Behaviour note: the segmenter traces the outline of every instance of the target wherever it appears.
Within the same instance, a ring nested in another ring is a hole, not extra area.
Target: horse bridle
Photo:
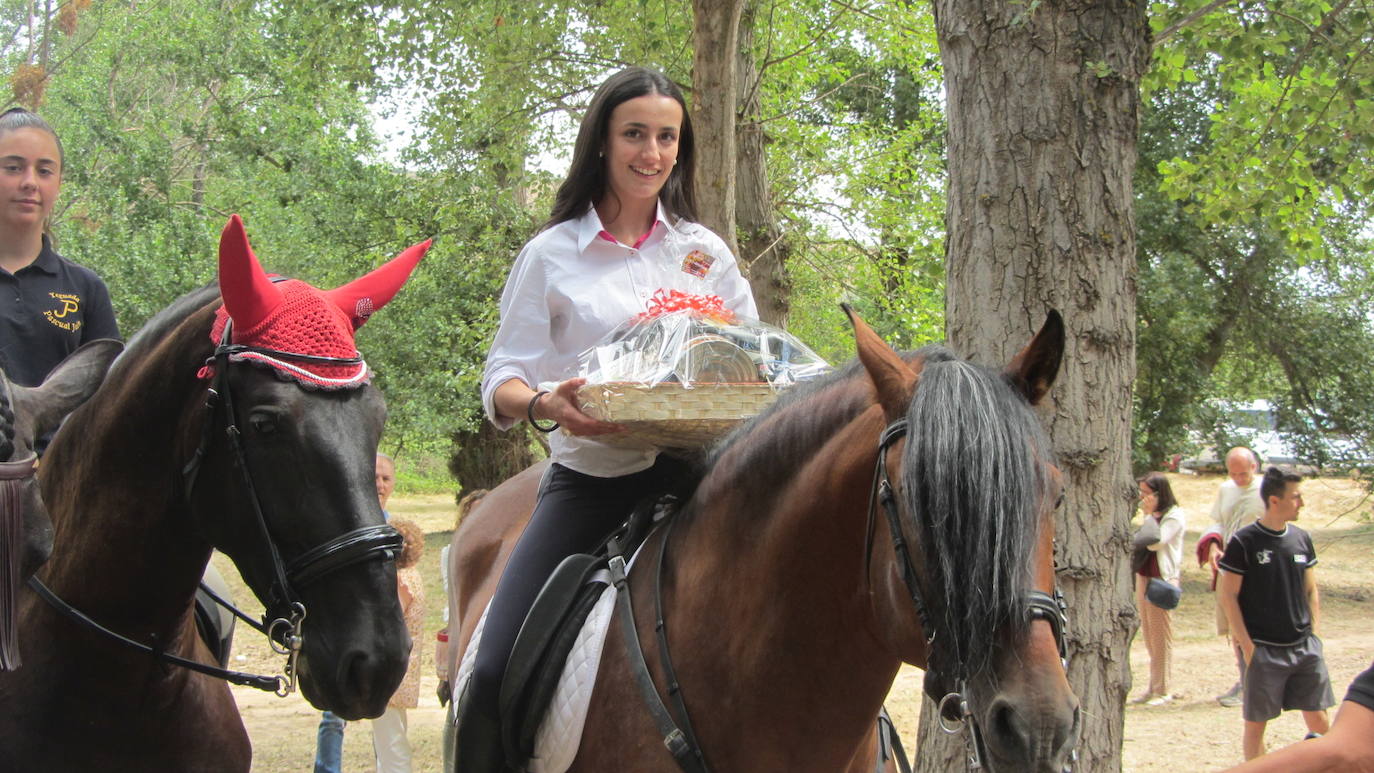
[[[868,533],[871,540],[877,502],[881,502],[887,518],[897,561],[929,647],[935,641],[936,633],[923,597],[902,528],[894,488],[889,477],[886,460],[888,449],[908,432],[908,421],[904,418],[890,423],[880,435],[873,487],[870,494],[868,518]],[[963,733],[968,770],[983,770],[984,743],[981,730],[966,697],[968,690],[966,678],[962,677],[955,681],[956,690],[945,695],[938,701],[937,720],[945,734]],[[1035,589],[1028,590],[1026,602],[1031,620],[1040,619],[1047,621],[1051,627],[1062,663],[1067,670],[1067,602],[1056,584],[1052,594]],[[953,709],[959,719],[951,725],[945,721],[946,709]]]
[[[285,562],[271,533],[247,461],[243,436],[236,424],[232,389],[229,380],[229,367],[234,355],[251,352],[275,358],[328,366],[360,366],[363,362],[360,356],[345,358],[318,356],[231,343],[232,321],[227,321],[219,344],[205,364],[214,370],[214,380],[207,393],[207,416],[200,444],[183,470],[185,496],[189,503],[203,461],[211,443],[217,402],[222,401],[223,428],[254,514],[259,533],[268,550],[274,580],[268,591],[264,615],[265,632],[274,651],[288,657],[285,676],[287,694],[295,690],[296,662],[303,642],[302,625],[308,614],[295,589],[312,583],[337,570],[368,560],[394,560],[402,550],[403,538],[397,530],[386,524],[363,527],[346,532]],[[285,614],[266,622],[272,610],[286,610]]]
[[[230,343],[232,322],[226,322],[221,341],[205,365],[215,373],[206,397],[206,417],[199,446],[182,470],[184,495],[188,507],[202,463],[214,436],[216,407],[222,402],[224,421],[222,426],[253,510],[259,533],[269,552],[274,580],[268,592],[262,623],[255,621],[208,590],[210,596],[267,637],[274,652],[288,657],[282,675],[259,676],[227,670],[185,659],[127,638],[105,628],[61,600],[34,577],[29,580],[34,590],[68,617],[160,660],[236,683],[272,691],[283,698],[296,690],[298,656],[303,644],[303,624],[308,612],[295,590],[339,569],[369,560],[395,560],[405,542],[398,531],[386,523],[351,530],[301,554],[286,564],[268,527],[263,508],[247,464],[242,435],[235,422],[233,396],[228,374],[232,355],[253,352],[272,357],[333,366],[362,365],[362,357],[340,358],[317,356]],[[286,611],[267,622],[273,611]]]

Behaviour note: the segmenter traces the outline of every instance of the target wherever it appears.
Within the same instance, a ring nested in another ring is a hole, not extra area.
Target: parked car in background
[[[1356,467],[1369,467],[1369,456],[1354,438],[1334,435],[1316,435],[1314,440],[1307,436],[1281,432],[1278,428],[1277,412],[1269,400],[1246,401],[1209,401],[1205,411],[1211,421],[1210,425],[1189,430],[1189,438],[1199,452],[1181,457],[1178,469],[1202,472],[1225,472],[1224,455],[1231,447],[1244,446],[1255,450],[1261,464],[1286,466],[1301,474],[1313,474],[1323,467],[1335,466],[1347,470]]]
[[[1202,472],[1224,472],[1224,456],[1229,449],[1236,446],[1246,446],[1256,452],[1262,465],[1271,464],[1313,469],[1312,465],[1303,463],[1294,447],[1277,429],[1277,416],[1272,404],[1268,400],[1238,401],[1213,401],[1208,407],[1215,410],[1215,423],[1210,427],[1189,430],[1189,436],[1201,449],[1198,453],[1182,458],[1179,464],[1181,469]]]

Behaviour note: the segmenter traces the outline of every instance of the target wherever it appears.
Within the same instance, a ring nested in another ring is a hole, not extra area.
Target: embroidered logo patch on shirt
[[[1271,563],[1272,557],[1272,551],[1265,549],[1257,552],[1256,557],[1257,563],[1262,565]]]
[[[716,259],[712,256],[699,250],[693,250],[684,257],[682,264],[682,271],[702,279],[706,276]]]
[[[78,295],[70,293],[49,292],[49,296],[57,302],[58,307],[44,311],[43,315],[51,324],[66,331],[73,332],[81,328],[82,320],[74,315],[80,310],[80,299]]]
[[[1307,558],[1305,554],[1294,554],[1293,558],[1294,562],[1299,564],[1303,564],[1307,563]]]

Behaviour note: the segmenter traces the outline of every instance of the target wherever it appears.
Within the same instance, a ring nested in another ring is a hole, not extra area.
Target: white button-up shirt
[[[501,429],[509,429],[520,417],[498,416],[493,400],[496,388],[513,377],[541,390],[577,375],[580,355],[615,328],[645,310],[657,289],[719,295],[725,306],[743,317],[758,318],[751,289],[722,239],[703,226],[682,219],[673,224],[660,203],[657,220],[649,234],[635,248],[601,237],[604,227],[593,207],[584,216],[549,227],[526,244],[514,263],[500,301],[500,324],[488,356],[482,382],[482,400],[488,417]],[[550,434],[552,460],[584,474],[613,478],[645,469],[652,465],[657,451],[613,447],[589,437],[572,437],[560,430]],[[703,277],[703,260],[683,261],[693,251],[710,257]]]

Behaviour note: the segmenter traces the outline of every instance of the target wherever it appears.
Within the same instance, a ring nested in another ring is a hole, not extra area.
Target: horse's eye
[[[276,433],[278,429],[276,419],[270,415],[260,414],[254,414],[249,419],[249,423],[254,433],[258,435],[270,435]]]

